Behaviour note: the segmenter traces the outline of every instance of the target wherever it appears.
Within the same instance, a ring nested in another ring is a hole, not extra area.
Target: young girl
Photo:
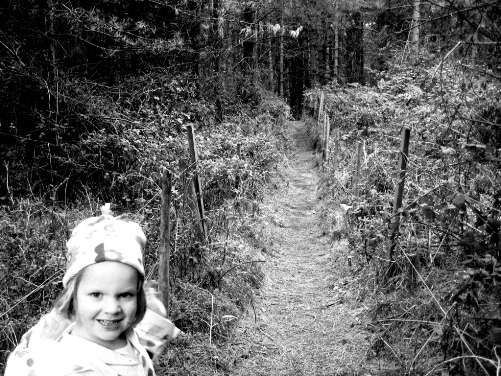
[[[165,317],[165,310],[150,288],[146,296],[144,285],[144,271],[142,254],[146,241],[144,233],[136,223],[110,216],[109,204],[101,208],[103,215],[86,219],[76,227],[67,243],[67,264],[63,282],[64,290],[55,303],[54,308],[23,336],[20,343],[8,359],[5,376],[61,376],[65,375],[122,376],[154,376],[152,360],[160,354],[166,341],[174,339],[180,331]]]

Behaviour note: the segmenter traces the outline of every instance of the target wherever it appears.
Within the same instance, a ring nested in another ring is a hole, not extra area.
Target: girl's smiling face
[[[75,324],[71,334],[79,336],[109,349],[115,350],[126,345],[124,332],[129,328],[136,318],[139,279],[137,270],[129,265],[117,262],[107,261],[91,265],[85,268],[76,292],[75,301]]]

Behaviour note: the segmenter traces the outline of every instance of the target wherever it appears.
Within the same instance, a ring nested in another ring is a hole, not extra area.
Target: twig
[[[495,366],[496,368],[496,364],[493,360],[486,358],[483,357],[472,355],[468,356],[462,356],[449,359],[440,363],[436,365],[427,373],[423,376],[428,376],[432,374],[436,368],[442,365],[459,360],[461,360],[465,358],[475,358],[477,361],[482,360]],[[496,376],[501,376],[500,372],[499,363],[498,363]],[[486,371],[485,368],[481,367]],[[488,372],[487,375],[489,375]]]
[[[389,321],[399,322],[410,323],[417,323],[422,324],[435,325],[439,326],[444,325],[440,322],[426,321],[422,320],[402,319],[394,319],[388,318],[386,319],[374,320],[375,323]]]
[[[427,339],[416,354],[409,366],[409,369],[411,369],[413,365],[414,364],[421,353],[430,341],[434,335],[435,333],[436,332],[432,332],[432,333]],[[441,326],[442,324],[442,322],[448,317],[446,316],[445,315],[440,323]]]
[[[462,342],[466,347],[472,355],[471,356],[472,357],[476,360],[479,365],[484,371],[486,375],[489,375],[489,373],[482,364],[481,362],[480,364],[480,359],[486,359],[476,356],[470,347],[468,343],[461,332],[459,328],[456,327],[454,328],[461,339]],[[460,358],[462,359],[466,358],[470,357],[470,356],[465,356]],[[489,362],[494,363],[492,360],[487,359]]]
[[[501,358],[499,354],[498,356],[497,350],[499,346],[496,345],[493,349],[495,355],[498,362],[497,365],[497,370],[496,375],[499,376],[501,375]]]
[[[446,237],[444,234],[442,237],[442,239],[438,247],[431,260],[432,265],[439,251],[442,246],[444,241],[445,241]]]
[[[221,281],[224,276],[233,270],[243,265],[251,263],[256,263],[260,262],[263,263],[267,261],[263,260],[254,260],[252,261],[244,262],[234,266],[229,269],[220,276],[217,282],[218,283]]]
[[[474,122],[482,124],[487,125],[498,127],[501,127],[501,124],[497,124],[495,123],[482,120],[478,119],[464,117],[462,116],[458,116],[460,119]],[[501,80],[501,77],[498,78]]]
[[[481,70],[473,68],[473,67],[463,64],[460,63],[459,65],[465,68],[476,71],[476,72],[480,72],[485,75],[490,76],[498,80],[501,80],[501,77],[484,70],[481,71]]]
[[[448,310],[446,313],[446,311],[442,306],[438,300],[435,295],[428,286],[421,275],[412,262],[405,251],[401,249],[402,252],[407,259],[416,274],[418,275],[425,287],[428,291],[439,308],[442,312],[444,316],[444,318],[447,317]]]
[[[333,302],[319,307],[319,309],[325,309],[337,304],[341,303],[342,301],[342,299],[339,299]]]
[[[395,357],[398,362],[403,366],[404,366],[404,365],[396,353],[390,345],[382,338],[381,339],[381,340],[391,351]]]
[[[384,343],[383,336],[393,327],[393,323],[392,323],[378,336],[377,340],[371,343],[367,352],[367,354],[370,350],[378,340],[382,340]],[[414,305],[401,314],[399,315],[402,316],[404,315],[416,306]]]
[[[0,314],[0,318],[1,318],[11,311],[18,305],[28,298],[30,296],[36,292],[40,290],[46,286],[56,278],[62,271],[63,270],[59,270],[55,273],[36,288],[13,304],[8,310]]]
[[[443,64],[446,59],[464,42],[462,41],[458,41],[456,45],[445,55],[441,61],[437,66],[434,71],[431,78],[433,80],[434,77],[437,71]]]
[[[6,170],[6,186],[7,194],[8,194],[11,205],[14,205],[13,194],[13,189],[9,187],[9,163],[6,161],[4,161],[4,165]]]
[[[259,331],[264,335],[274,342],[278,342],[275,339],[260,329],[258,327],[258,331]]]
[[[209,343],[212,344],[212,336],[213,320],[214,302],[214,297],[211,293],[211,307],[210,324]]]
[[[251,293],[250,296],[250,303],[253,309],[254,316],[255,320],[255,323],[257,323],[257,315],[253,300],[253,297]]]

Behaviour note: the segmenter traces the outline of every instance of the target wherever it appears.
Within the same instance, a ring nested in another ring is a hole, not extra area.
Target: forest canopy
[[[10,166],[10,183],[13,189],[20,189],[27,181],[39,183],[33,188],[42,193],[52,190],[52,196],[61,196],[61,188],[90,174],[92,183],[102,185],[104,177],[103,170],[82,171],[80,161],[84,157],[93,159],[94,151],[123,146],[108,140],[106,146],[94,137],[100,132],[118,135],[137,124],[153,124],[174,135],[185,121],[201,123],[220,122],[240,103],[259,103],[261,88],[275,92],[287,99],[296,118],[301,117],[304,90],[331,82],[344,83],[355,82],[373,85],[398,56],[414,55],[417,65],[452,55],[466,64],[473,62],[478,73],[497,77],[499,70],[499,1],[402,1],[231,1],[122,1],[5,0],[0,13],[0,109],[1,155]],[[79,142],[95,144],[85,157]],[[3,175],[0,196],[6,196],[7,186]],[[29,169],[15,169],[22,160],[33,167]],[[108,162],[111,169],[120,169],[112,157]]]

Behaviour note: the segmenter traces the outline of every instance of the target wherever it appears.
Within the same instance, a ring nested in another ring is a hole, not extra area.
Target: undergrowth
[[[424,60],[419,66],[393,66],[388,74],[379,76],[377,87],[363,87],[356,85],[324,87],[326,109],[331,119],[331,136],[339,129],[338,150],[333,136],[329,139],[330,158],[323,163],[320,196],[346,214],[344,230],[330,231],[331,237],[347,236],[350,245],[354,270],[364,276],[365,288],[371,298],[373,339],[367,358],[385,358],[397,364],[402,375],[490,375],[500,371],[501,321],[499,297],[501,293],[500,235],[501,185],[500,132],[501,110],[498,97],[501,83],[493,77],[478,75],[452,64],[434,65]],[[402,208],[396,214],[392,211],[398,175],[396,170],[403,126],[411,129],[411,138]],[[395,254],[389,255],[390,222],[397,215],[400,219],[399,234],[395,242]],[[313,145],[319,148],[322,142],[317,120],[310,117],[308,123]],[[360,176],[356,176],[357,142],[362,146]],[[309,93],[311,113],[316,106],[319,90]]]
[[[29,193],[21,195],[21,180],[27,178],[21,162],[16,170],[13,163],[3,178],[11,194],[0,208],[0,370],[2,374],[8,356],[25,332],[49,309],[61,290],[65,263],[65,244],[72,229],[80,220],[99,213],[99,207],[111,198],[113,215],[123,215],[138,222],[149,240],[144,253],[147,279],[157,279],[160,217],[160,173],[165,166],[173,177],[172,202],[170,212],[171,234],[171,287],[170,318],[185,334],[160,360],[158,374],[168,374],[174,368],[177,375],[207,374],[225,365],[231,354],[221,355],[220,346],[232,335],[232,331],[239,318],[252,302],[254,290],[262,284],[261,260],[255,260],[252,244],[248,243],[249,233],[259,221],[259,208],[270,173],[285,161],[292,145],[286,131],[290,108],[270,93],[263,92],[260,97],[262,101],[256,109],[240,106],[219,125],[206,119],[194,125],[199,158],[198,171],[201,177],[208,235],[203,237],[197,226],[198,220],[192,185],[195,166],[189,163],[188,146],[183,124],[189,119],[180,117],[179,130],[161,126],[161,122],[134,122],[132,126],[107,128],[107,131],[91,129],[79,138],[79,148],[72,147],[72,154],[52,156],[51,171],[45,170],[47,176],[58,175],[59,183],[44,190],[29,189]],[[150,116],[152,120],[166,116],[157,110],[164,105],[155,104],[155,112],[148,113],[148,101],[161,102],[161,98],[144,98],[143,116]],[[74,180],[77,166],[82,173],[90,172],[87,180]],[[73,193],[66,196],[65,191],[69,186]],[[117,104],[108,109],[115,110],[121,108]],[[169,115],[182,113],[180,108]]]

